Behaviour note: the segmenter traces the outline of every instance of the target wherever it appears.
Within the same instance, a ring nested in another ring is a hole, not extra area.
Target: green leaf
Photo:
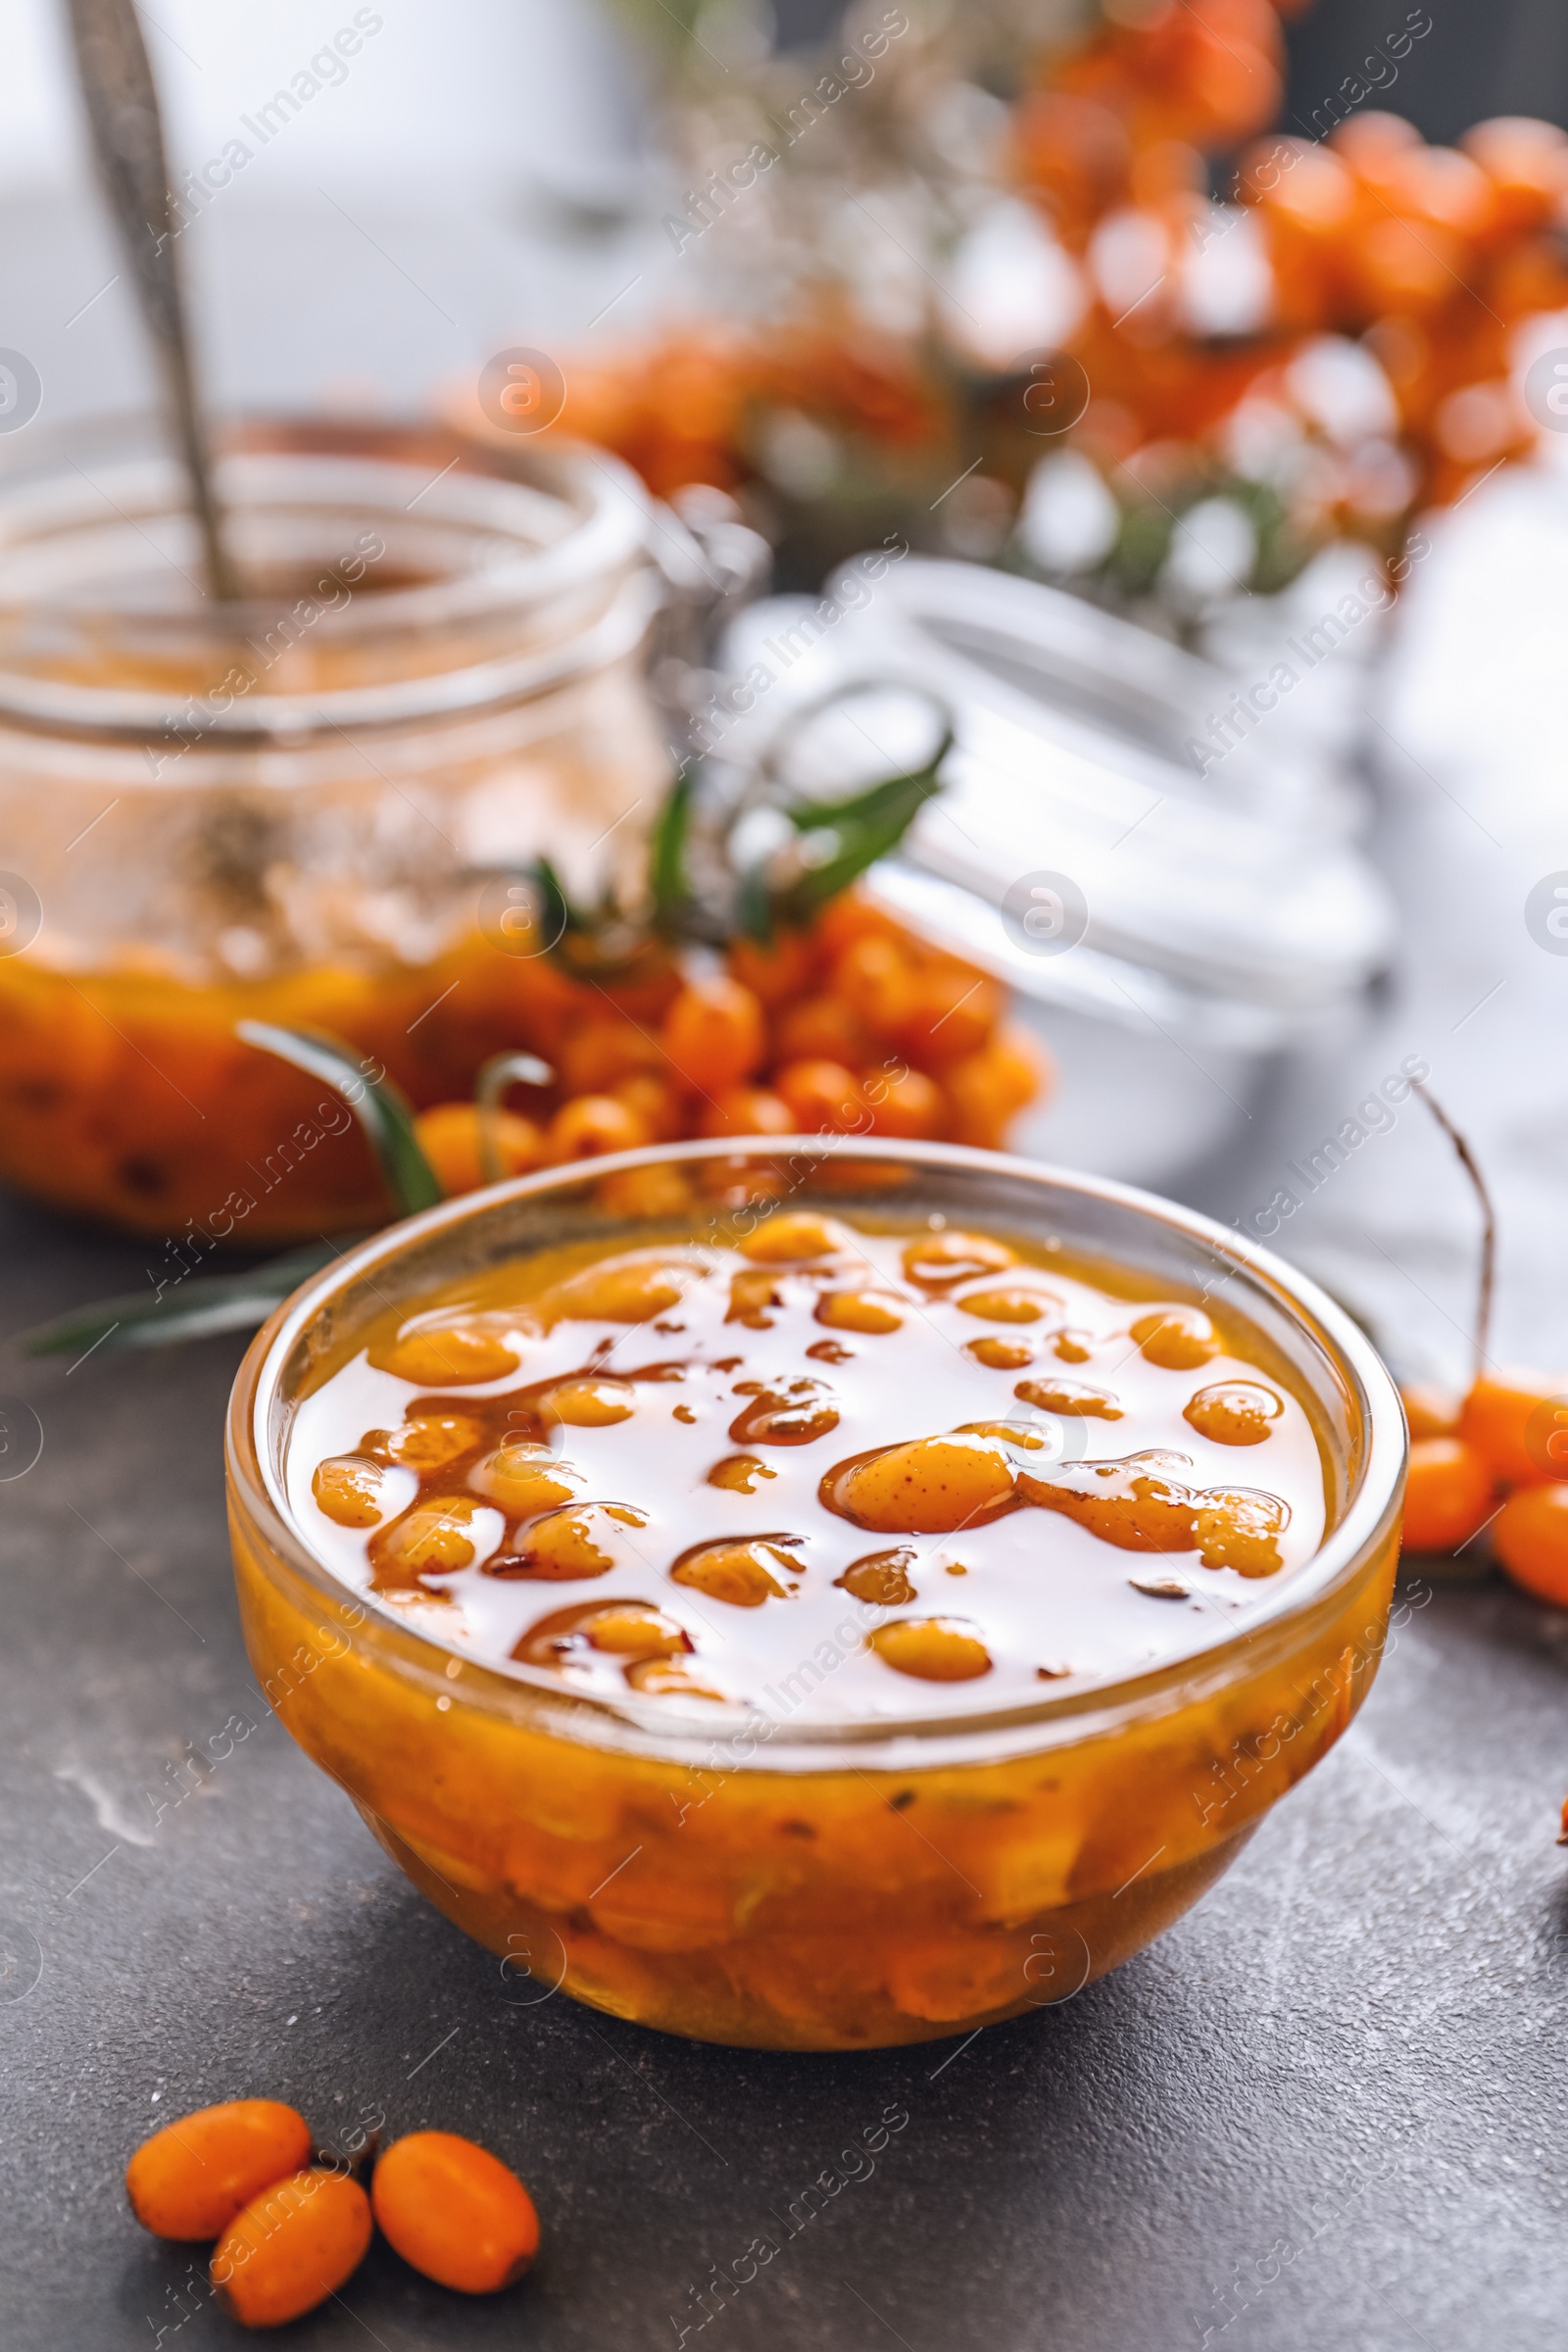
[[[528,1052],[509,1052],[490,1056],[481,1067],[475,1080],[474,1097],[477,1110],[478,1152],[481,1170],[487,1185],[506,1180],[500,1157],[497,1124],[503,1095],[514,1083],[545,1087],[555,1084],[556,1074],[553,1066]]]
[[[942,789],[939,771],[955,740],[950,728],[926,767],[883,781],[847,802],[797,804],[788,813],[804,835],[815,831],[834,834],[839,846],[821,864],[808,870],[774,898],[774,918],[804,923],[866,870],[896,848],[922,806]]]
[[[371,1144],[398,1216],[409,1215],[440,1202],[446,1195],[416,1138],[412,1108],[403,1094],[385,1074],[369,1079],[353,1048],[326,1034],[248,1020],[236,1024],[236,1034],[246,1043],[273,1054],[330,1086],[352,1109]]]
[[[137,1293],[82,1307],[23,1334],[18,1343],[24,1353],[35,1356],[66,1353],[108,1352],[160,1346],[220,1333],[257,1328],[293,1290],[362,1237],[351,1237],[340,1244],[312,1244],[238,1274],[204,1276],[176,1284],[168,1298]]]
[[[650,871],[654,927],[666,934],[678,931],[691,903],[692,895],[686,869],[686,855],[690,832],[695,777],[690,766],[682,766],[653,827],[650,843]]]

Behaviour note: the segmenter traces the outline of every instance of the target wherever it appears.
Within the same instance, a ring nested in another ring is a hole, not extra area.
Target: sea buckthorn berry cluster
[[[1527,1371],[1503,1371],[1479,1378],[1461,1401],[1425,1387],[1402,1390],[1412,1440],[1404,1517],[1404,1544],[1410,1551],[1456,1552],[1490,1526],[1492,1553],[1516,1582],[1540,1598],[1568,1607],[1568,1384]]]
[[[493,1143],[505,1177],[688,1137],[748,1139],[797,1133],[853,1133],[1001,1148],[1011,1121],[1050,1082],[1043,1054],[1030,1037],[1003,1022],[1004,991],[983,973],[917,940],[861,897],[848,894],[832,902],[810,929],[782,932],[770,948],[742,939],[728,949],[723,971],[683,978],[671,967],[633,1018],[605,989],[563,980],[565,995],[540,1043],[559,1072],[556,1090],[530,1089],[531,1114],[497,1113]],[[474,1190],[485,1181],[479,1109],[471,1102],[442,1102],[418,1114],[416,1133],[448,1195]],[[677,1214],[691,1202],[690,1189],[677,1170],[648,1170],[606,1181],[619,1190],[607,1204],[622,1214]]]
[[[295,2108],[271,2100],[246,2099],[203,2109],[169,2124],[135,2150],[126,2168],[126,2191],[136,2218],[152,2234],[182,2241],[217,2240],[209,2270],[214,2290],[233,2318],[248,2328],[274,2328],[302,2316],[338,2291],[365,2258],[375,2225],[405,2261],[441,2284],[472,2294],[494,2292],[521,2278],[537,2252],[540,2225],[531,2198],[510,2168],[473,2141],[440,2131],[410,2133],[374,2157],[368,2195],[348,2159],[314,2157],[310,2128]]]

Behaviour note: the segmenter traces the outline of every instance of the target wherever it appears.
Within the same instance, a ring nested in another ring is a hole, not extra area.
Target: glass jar
[[[573,1694],[546,1670],[461,1658],[332,1576],[305,1543],[286,1502],[285,1452],[295,1403],[358,1349],[360,1333],[389,1308],[508,1259],[569,1241],[692,1239],[692,1229],[613,1217],[601,1205],[622,1171],[670,1166],[734,1198],[738,1148],[733,1141],[657,1147],[446,1203],[367,1243],[301,1289],[257,1338],[235,1381],[227,1438],[232,1538],[243,1625],[255,1671],[288,1732],[350,1794],[390,1854],[448,1916],[497,1954],[509,1999],[544,1999],[555,1989],[662,2030],[724,2043],[812,2049],[878,2046],[957,2033],[1067,1997],[1159,1935],[1223,1872],[1264,1813],[1337,1741],[1367,1693],[1385,1642],[1405,1462],[1404,1419],[1390,1377],[1349,1318],[1294,1271],[1203,1218],[1127,1189],[956,1147],[812,1138],[752,1153],[757,1183],[775,1187],[785,1163],[791,1206],[949,1221],[1152,1276],[1161,1298],[1221,1296],[1285,1366],[1315,1422],[1324,1468],[1328,1532],[1316,1555],[1173,1663],[988,1710],[957,1684],[951,1713],[870,1722],[720,1703]]]
[[[554,980],[506,880],[546,847],[569,879],[637,845],[629,813],[658,800],[668,763],[640,659],[655,599],[642,487],[618,463],[589,450],[484,451],[444,431],[308,421],[235,428],[224,437],[217,480],[249,601],[225,608],[206,598],[180,474],[151,427],[115,425],[37,448],[0,473],[0,1176],[55,1202],[156,1233],[193,1226],[212,1240],[270,1240],[381,1221],[387,1205],[368,1151],[341,1102],[233,1034],[244,1017],[321,1029],[348,1041],[421,1104],[466,1093],[484,1056],[548,1033]]]

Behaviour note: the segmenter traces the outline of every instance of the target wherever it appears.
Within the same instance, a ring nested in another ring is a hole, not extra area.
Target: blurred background
[[[1401,1371],[1454,1379],[1467,1367],[1478,1224],[1473,1195],[1419,1102],[1375,1108],[1419,1064],[1490,1175],[1502,1231],[1498,1348],[1560,1363],[1568,1249],[1558,1205],[1568,1167],[1557,882],[1568,877],[1563,724],[1568,518],[1568,23],[1556,0],[1377,9],[1364,0],[982,0],[966,7],[661,0],[395,0],[370,8],[298,0],[221,20],[184,0],[138,12],[164,101],[183,268],[215,407],[439,418],[496,442],[514,426],[483,393],[486,364],[521,347],[560,370],[563,403],[542,437],[579,435],[625,460],[685,528],[718,516],[767,543],[771,596],[665,664],[662,705],[721,764],[759,760],[787,715],[861,677],[939,684],[963,713],[961,768],[876,883],[904,921],[1010,985],[1057,1078],[1019,1131],[1024,1147],[1178,1193],[1308,1263],[1365,1319]],[[37,369],[40,426],[149,402],[155,377],[93,176],[58,13],[43,0],[5,0],[0,126],[0,342]],[[764,724],[739,719],[725,693],[861,550],[898,545],[908,564],[782,680]]]

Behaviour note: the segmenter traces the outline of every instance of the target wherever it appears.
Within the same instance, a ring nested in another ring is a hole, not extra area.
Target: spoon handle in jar
[[[206,427],[197,401],[176,255],[176,227],[156,87],[132,0],[67,0],[78,75],[91,130],[97,166],[135,283],[143,318],[158,353],[200,528],[212,594],[220,601],[233,601],[239,593],[213,489]]]

